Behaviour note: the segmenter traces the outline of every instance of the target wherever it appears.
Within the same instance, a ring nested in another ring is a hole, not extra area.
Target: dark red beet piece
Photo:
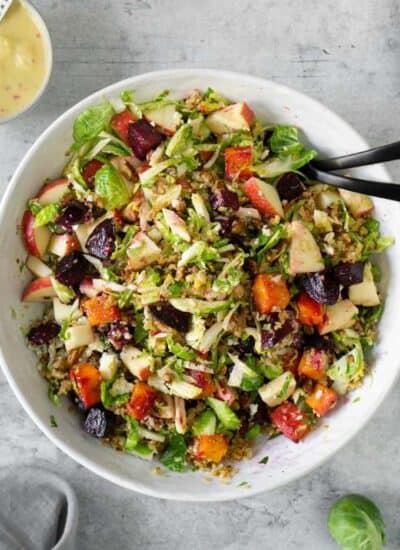
[[[278,179],[277,183],[276,188],[281,199],[290,201],[298,197],[302,194],[305,189],[304,185],[300,178],[293,172],[289,172],[284,174]]]
[[[128,129],[128,143],[132,149],[136,157],[141,160],[145,160],[148,153],[155,148],[164,140],[164,136],[160,133],[149,122],[144,119],[140,119],[133,123],[129,124]]]
[[[248,336],[245,340],[240,340],[238,344],[234,347],[235,352],[236,352],[241,356],[245,355],[252,354],[254,350],[255,341],[253,337],[252,336]]]
[[[322,304],[333,305],[338,301],[339,295],[339,283],[330,271],[323,271],[310,274],[304,278],[302,284],[304,289],[309,296],[317,302]]]
[[[85,204],[81,202],[76,200],[72,200],[64,206],[62,210],[55,223],[63,229],[68,232],[72,230],[72,226],[78,224],[82,223],[84,221],[89,209]]]
[[[106,434],[107,429],[109,421],[109,413],[103,409],[98,407],[94,407],[89,410],[83,426],[84,431],[89,434],[95,437],[99,438],[103,438]]]
[[[209,200],[211,205],[214,210],[218,210],[221,208],[227,208],[227,207],[231,208],[235,211],[239,209],[239,202],[238,195],[234,192],[226,188],[218,189],[211,195]]]
[[[129,329],[128,324],[122,321],[118,321],[111,324],[107,336],[113,346],[116,350],[120,350],[123,346],[132,342],[133,337]]]
[[[86,248],[90,254],[100,259],[105,260],[110,258],[115,249],[116,230],[114,221],[111,219],[107,219],[97,225],[88,238],[86,242]]]
[[[57,337],[60,331],[59,325],[55,323],[50,321],[51,322],[44,322],[39,325],[32,328],[29,332],[27,337],[30,343],[37,346],[47,344],[52,340]]]
[[[289,335],[293,336],[291,343],[292,346],[298,348],[295,346],[301,345],[299,339],[301,338],[301,334],[299,330],[300,326],[298,322],[293,319],[288,319],[278,328],[274,328],[266,330],[262,330],[261,335],[261,341],[263,349],[267,349],[272,347]]]
[[[328,350],[333,351],[335,347],[334,343],[333,338],[329,335],[322,336],[317,334],[310,335],[304,335],[304,348],[314,348],[320,350]]]
[[[335,277],[339,282],[342,285],[346,287],[355,284],[361,283],[363,279],[363,272],[364,266],[362,262],[357,262],[353,263],[349,262],[344,262],[339,264],[333,268],[333,272]]]
[[[152,315],[158,320],[168,326],[180,332],[184,332],[185,333],[189,331],[192,315],[189,313],[180,311],[167,302],[159,302],[161,303],[149,305],[149,308]]]
[[[234,220],[231,218],[219,218],[219,217],[214,220],[220,225],[219,234],[221,237],[226,238],[230,238],[232,233],[231,234],[232,228],[232,224]]]
[[[72,288],[77,289],[84,278],[88,276],[95,276],[97,273],[93,266],[84,256],[80,251],[74,251],[60,259],[55,268],[55,278],[61,283]]]
[[[275,336],[275,332],[272,330],[262,330],[261,335],[261,339],[262,347],[263,349],[267,349],[271,348],[275,345],[276,341]]]

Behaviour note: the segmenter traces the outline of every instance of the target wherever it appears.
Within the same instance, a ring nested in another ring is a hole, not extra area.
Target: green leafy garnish
[[[105,408],[110,408],[123,405],[127,403],[130,397],[130,393],[125,393],[113,395],[112,391],[112,387],[115,381],[102,381],[101,386],[101,400]]]
[[[186,468],[186,456],[187,446],[183,435],[175,434],[170,437],[168,446],[161,456],[160,460],[162,464],[172,471],[179,472],[183,472]]]
[[[49,398],[55,406],[59,407],[61,403],[60,398],[58,394],[58,391],[54,384],[50,382],[48,386],[48,396]]]
[[[237,430],[240,425],[240,420],[236,414],[232,411],[226,403],[220,400],[215,398],[209,397],[207,400],[208,405],[213,409],[216,415],[223,426],[229,430]]]
[[[265,465],[267,464],[269,460],[269,456],[266,456],[262,458],[259,462],[261,464]]]
[[[135,320],[134,339],[137,344],[139,344],[143,343],[146,339],[148,335],[148,331],[144,328],[144,314],[141,312],[137,312],[135,315]]]
[[[256,424],[250,428],[245,435],[245,439],[249,440],[253,440],[260,434],[261,430],[260,426],[257,424]]]
[[[95,178],[95,192],[102,199],[104,206],[107,210],[111,210],[120,208],[126,205],[130,199],[130,192],[125,181],[116,169],[110,164],[108,164],[99,169],[96,173]]]
[[[112,106],[109,102],[105,102],[102,104],[90,107],[79,114],[75,120],[73,128],[73,136],[76,146],[75,148],[97,137],[108,125],[112,116],[113,112]]]
[[[42,226],[55,221],[58,215],[60,210],[58,205],[54,204],[49,204],[40,209],[36,214],[34,225],[35,228]]]
[[[167,336],[167,344],[170,352],[176,356],[177,357],[184,360],[194,360],[196,357],[196,353],[195,353],[185,346],[183,346],[176,342],[174,342],[171,336]]]
[[[59,427],[58,426],[56,419],[54,415],[51,415],[50,418],[50,423],[51,427],[55,428]]]

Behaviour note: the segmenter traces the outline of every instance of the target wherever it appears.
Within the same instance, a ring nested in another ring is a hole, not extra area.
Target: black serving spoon
[[[394,143],[353,154],[327,159],[315,160],[311,162],[305,167],[302,170],[308,177],[337,187],[373,196],[394,200],[400,202],[400,185],[391,183],[386,183],[344,176],[332,173],[334,171],[396,160],[400,160],[400,141]]]

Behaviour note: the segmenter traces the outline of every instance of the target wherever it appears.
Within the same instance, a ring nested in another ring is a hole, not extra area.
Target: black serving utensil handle
[[[392,200],[400,202],[400,185],[392,183],[383,183],[375,181],[366,180],[344,176],[325,171],[316,166],[317,162],[313,162],[302,168],[302,171],[310,178],[333,186],[368,195]],[[398,142],[399,151],[400,149],[400,142]]]
[[[319,170],[328,171],[332,171],[341,169],[345,169],[391,161],[400,159],[400,141],[398,141],[393,143],[352,154],[343,156],[326,159],[319,159],[312,161],[312,165]]]

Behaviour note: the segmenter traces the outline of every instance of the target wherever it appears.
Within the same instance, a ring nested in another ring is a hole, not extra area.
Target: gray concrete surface
[[[68,107],[95,90],[125,77],[156,69],[179,67],[206,67],[236,70],[272,79],[294,87],[322,101],[343,116],[375,145],[399,138],[400,114],[400,5],[398,0],[323,0],[243,0],[167,0],[129,0],[121,1],[93,0],[34,0],[49,25],[54,44],[55,64],[50,86],[37,108],[19,120],[0,128],[0,182],[4,190],[23,154],[46,126]],[[133,548],[160,549],[202,549],[328,550],[334,548],[325,528],[327,508],[340,494],[357,491],[374,498],[385,516],[390,549],[400,548],[400,527],[398,511],[400,507],[399,452],[400,384],[396,387],[370,423],[349,445],[327,464],[305,478],[277,491],[231,503],[197,505],[165,502],[127,492],[96,477],[59,452],[38,430],[24,412],[1,375],[0,410],[0,465],[41,463],[62,474],[75,487],[80,501],[79,550]],[[392,172],[400,181],[400,170],[394,164]]]

